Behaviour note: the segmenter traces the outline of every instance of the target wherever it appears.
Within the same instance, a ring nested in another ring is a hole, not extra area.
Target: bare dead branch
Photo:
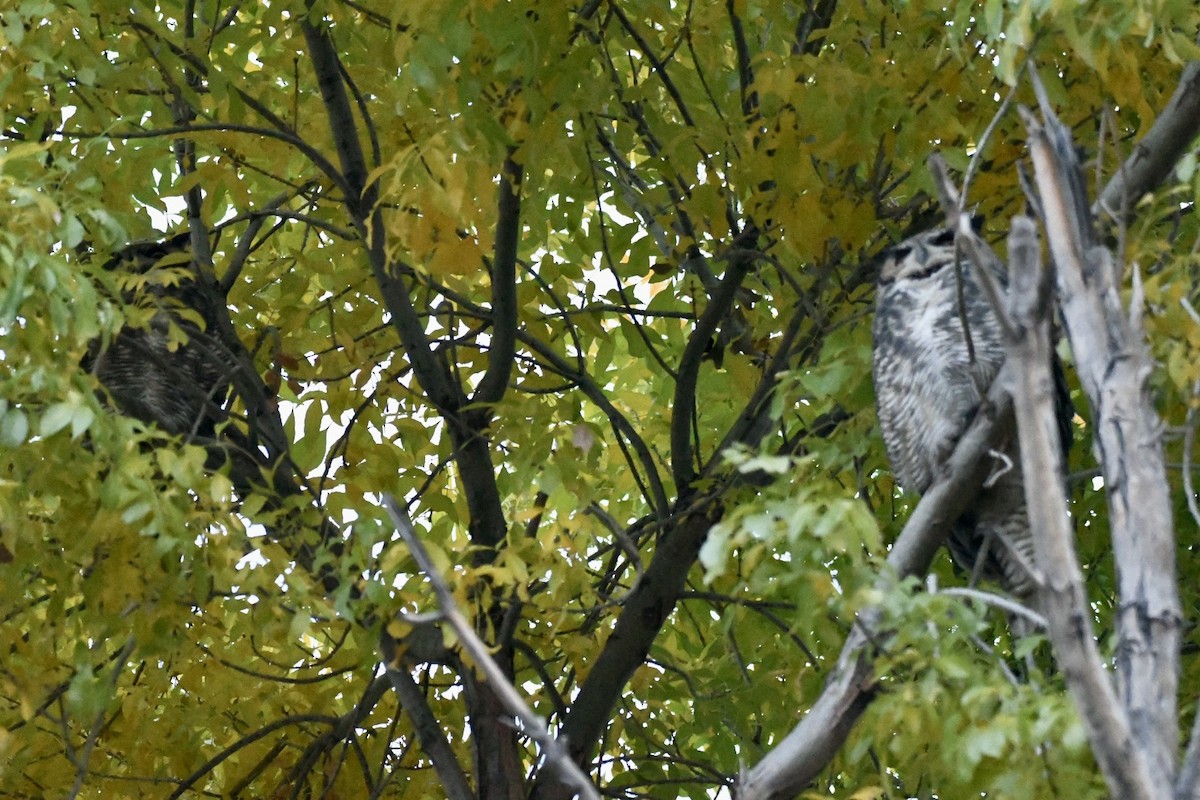
[[[948,166],[940,153],[934,153],[927,160],[927,164],[936,184],[940,202],[949,228],[955,231],[956,252],[967,256],[975,268],[973,276],[982,289],[1002,332],[1010,337],[1013,333],[1013,324],[1009,316],[998,279],[1004,272],[999,259],[989,245],[975,232],[970,216],[962,210],[965,204],[965,191],[960,193],[950,177]],[[974,348],[969,321],[967,317],[963,292],[964,286],[961,263],[955,263],[958,288],[959,319],[963,331],[970,359],[974,361]]]
[[[1038,591],[1039,604],[1047,617],[1049,637],[1068,689],[1082,717],[1099,764],[1115,797],[1148,799],[1164,796],[1155,792],[1144,754],[1133,744],[1130,721],[1118,701],[1097,646],[1082,572],[1073,548],[1051,372],[1052,352],[1050,333],[1049,270],[1042,269],[1034,222],[1027,217],[1014,218],[1009,239],[1010,277],[1009,311],[1014,321],[1014,334],[1009,339],[1009,363],[1017,365],[1014,397],[1026,498],[1037,558],[1044,581]]]
[[[1023,109],[1045,220],[1047,241],[1054,261],[1058,297],[1080,380],[1091,407],[1094,423],[1094,446],[1103,471],[1120,595],[1117,658],[1117,694],[1128,715],[1132,742],[1147,763],[1148,783],[1139,775],[1128,791],[1152,790],[1150,795],[1118,794],[1118,796],[1170,796],[1178,741],[1176,703],[1181,610],[1175,578],[1175,546],[1159,419],[1146,387],[1152,368],[1141,328],[1126,317],[1118,292],[1112,255],[1096,245],[1084,182],[1068,131],[1056,118],[1048,103],[1042,102],[1041,121]],[[1114,791],[1126,779],[1115,773],[1132,770],[1132,755],[1103,751],[1123,743],[1096,729],[1092,742]]]
[[[1047,622],[1044,616],[1029,607],[1002,595],[966,587],[952,587],[938,590],[940,594],[953,597],[960,597],[978,602],[984,605],[997,608],[1010,615],[1020,617],[1033,625],[1037,629],[1044,630],[1047,626]]]

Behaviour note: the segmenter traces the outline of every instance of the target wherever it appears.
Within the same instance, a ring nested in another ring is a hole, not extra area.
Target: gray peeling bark
[[[1096,644],[1083,574],[1073,547],[1054,399],[1050,321],[1052,313],[1050,271],[1040,266],[1040,249],[1033,221],[1024,217],[1014,218],[1009,240],[1010,281],[1008,307],[1012,336],[1009,346],[1009,363],[1016,365],[1013,398],[1020,439],[1020,452],[1030,524],[1033,530],[1037,561],[1045,578],[1039,593],[1039,605],[1048,622],[1049,637],[1069,691],[1083,719],[1095,756],[1114,796],[1134,800],[1168,796],[1156,791],[1145,754],[1134,742],[1129,716],[1119,702]]]
[[[1136,279],[1132,313],[1127,316],[1120,303],[1118,270],[1110,253],[1095,243],[1083,180],[1067,129],[1058,122],[1042,96],[1043,124],[1025,112],[1038,190],[1042,201],[1048,243],[1055,265],[1058,297],[1080,380],[1092,411],[1094,448],[1100,461],[1108,504],[1119,590],[1117,694],[1131,726],[1132,738],[1140,756],[1146,759],[1155,797],[1171,796],[1178,743],[1177,695],[1181,614],[1175,575],[1175,543],[1161,437],[1161,423],[1146,388],[1152,367],[1140,322],[1140,296]],[[1099,741],[1092,740],[1099,761],[1118,755],[1101,753]],[[1136,796],[1119,791],[1109,779],[1116,796]]]

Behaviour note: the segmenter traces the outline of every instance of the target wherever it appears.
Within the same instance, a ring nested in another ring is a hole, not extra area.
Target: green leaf
[[[8,447],[17,447],[25,442],[29,433],[29,424],[27,415],[20,408],[10,408],[0,418],[0,443]]]
[[[43,437],[52,436],[74,422],[78,406],[70,402],[60,402],[52,405],[43,413],[39,423],[39,435]]]

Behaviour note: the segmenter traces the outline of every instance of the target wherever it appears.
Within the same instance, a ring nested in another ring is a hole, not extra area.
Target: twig
[[[969,161],[963,180],[963,184],[958,207],[960,214],[965,212],[966,199],[969,195],[971,183],[982,159],[983,152],[1000,121],[1010,108],[1019,84],[1017,80],[1007,93],[1000,106],[990,121],[982,135],[976,143],[975,152]]]
[[[993,310],[1003,332],[1012,334],[1012,325],[996,277],[1001,268],[999,258],[974,230],[969,215],[959,210],[962,203],[960,194],[954,186],[945,161],[939,153],[933,153],[926,162],[938,189],[939,199],[946,217],[948,227],[956,232],[955,244],[965,251],[975,268],[975,276]],[[962,280],[960,274],[959,287],[959,304],[964,333],[968,338],[969,349],[973,351],[961,293]]]
[[[1038,628],[1044,630],[1048,624],[1046,618],[1032,609],[1016,601],[1000,595],[966,587],[952,587],[939,590],[939,594],[973,600],[1002,610],[1010,614],[1025,618]]]
[[[1183,457],[1182,469],[1184,492],[1189,512],[1198,526],[1200,526],[1200,508],[1198,508],[1194,489],[1191,477],[1194,441],[1197,422],[1196,407],[1190,403],[1185,419],[1183,437]],[[1193,399],[1200,394],[1200,381],[1196,381],[1193,385],[1192,392]]]
[[[108,703],[102,703],[91,725],[81,753],[74,759],[76,768],[76,779],[68,798],[75,798],[79,796],[88,772],[88,764],[103,727],[103,722],[108,709]],[[111,667],[109,683],[109,696],[115,695],[117,683],[135,646],[135,639],[131,636],[126,642]],[[62,716],[64,729],[66,729],[66,714],[65,709]]]

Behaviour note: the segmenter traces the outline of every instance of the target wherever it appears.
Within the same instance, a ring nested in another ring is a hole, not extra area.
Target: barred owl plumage
[[[929,488],[974,415],[1006,357],[1001,326],[974,274],[975,267],[963,257],[958,271],[953,232],[945,229],[921,233],[890,249],[881,264],[874,329],[873,375],[876,389],[878,414],[887,450],[897,481],[907,490],[923,493]],[[953,560],[970,574],[999,581],[1008,592],[1027,602],[1034,601],[1038,577],[1016,438],[998,448],[1009,462],[997,465],[993,479],[979,493],[972,507],[956,522],[946,541]],[[1060,380],[1058,404],[1065,445],[1071,412],[1058,364],[1054,368]],[[996,283],[1004,288],[1005,275],[995,275]],[[971,344],[962,330],[964,317]],[[959,297],[959,273],[962,279],[961,308]]]
[[[199,285],[187,258],[187,235],[181,235],[165,241],[133,244],[114,254],[103,268],[143,277],[139,291],[124,291],[125,302],[153,310],[146,326],[125,325],[106,346],[96,341],[85,359],[85,367],[93,371],[117,407],[126,414],[157,425],[168,433],[211,437],[229,386],[228,362],[217,338],[211,333],[216,327],[216,293]]]

